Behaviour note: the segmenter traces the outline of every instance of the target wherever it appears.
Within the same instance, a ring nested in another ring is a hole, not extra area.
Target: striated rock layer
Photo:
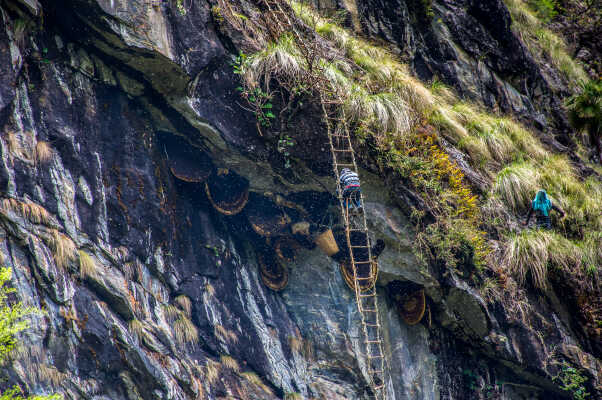
[[[269,199],[283,206],[291,223],[319,213],[332,200],[325,142],[316,131],[307,145],[307,161],[316,160],[318,167],[300,169],[296,178],[282,167],[282,156],[259,136],[253,115],[241,108],[231,64],[239,38],[231,38],[216,28],[220,17],[209,1],[75,0],[1,0],[0,5],[0,189],[3,199],[0,209],[0,249],[4,265],[14,269],[14,284],[23,303],[45,309],[22,338],[24,344],[12,364],[1,372],[0,390],[17,383],[30,393],[62,393],[66,399],[276,399],[294,395],[325,400],[369,398],[361,351],[357,308],[335,262],[316,249],[300,249],[289,267],[288,288],[276,294],[261,283],[257,259],[267,241],[250,226],[245,210],[227,215],[217,212],[208,199],[203,181],[227,173],[237,179],[216,196],[247,191],[248,202]],[[389,373],[387,384],[390,399],[566,398],[549,371],[550,348],[585,369],[600,389],[600,361],[582,350],[564,314],[533,299],[534,308],[549,324],[533,330],[514,317],[516,310],[490,309],[475,290],[457,276],[444,276],[420,262],[412,253],[413,227],[398,206],[404,201],[386,187],[381,178],[367,174],[364,179],[370,228],[388,245],[380,258],[379,292]],[[393,43],[404,54],[409,52],[414,70],[424,79],[436,75],[492,108],[513,112],[563,136],[567,127],[546,77],[509,30],[509,18],[501,0],[467,2],[443,1],[432,4],[442,24],[418,30],[420,15],[409,11],[416,2],[376,1],[348,2],[358,28]],[[402,320],[389,288],[395,281],[426,288],[428,308],[424,322],[411,327]]]

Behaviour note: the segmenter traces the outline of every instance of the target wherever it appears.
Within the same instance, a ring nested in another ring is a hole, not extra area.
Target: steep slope
[[[22,301],[47,311],[22,338],[23,347],[1,374],[0,389],[18,384],[30,393],[61,393],[67,398],[122,399],[318,398],[331,399],[368,398],[356,306],[336,263],[310,244],[300,244],[294,261],[288,262],[288,287],[278,294],[262,284],[259,263],[273,255],[277,236],[290,237],[290,225],[299,221],[325,222],[334,187],[324,129],[311,88],[299,88],[301,95],[292,101],[276,96],[270,103],[276,117],[264,127],[237,90],[246,60],[235,60],[241,51],[250,58],[277,67],[298,48],[294,41],[270,38],[270,19],[261,3],[204,1],[2,0],[0,4],[0,117],[2,254]],[[358,64],[336,40],[344,38],[388,68],[411,89],[402,108],[388,110],[392,134],[401,111],[408,109],[422,135],[403,143],[378,135],[379,124],[368,124],[356,144],[363,165],[362,183],[371,230],[388,245],[379,259],[379,293],[388,365],[389,399],[562,398],[570,396],[556,376],[571,379],[566,364],[577,367],[593,397],[601,393],[599,336],[584,325],[574,303],[558,300],[575,289],[569,284],[560,290],[563,274],[550,275],[555,287],[544,296],[529,284],[518,286],[508,270],[490,272],[491,263],[475,266],[475,242],[463,243],[461,250],[438,247],[434,258],[417,258],[414,242],[423,237],[411,207],[425,214],[422,225],[443,219],[427,190],[438,170],[428,171],[422,187],[400,164],[410,148],[424,145],[420,140],[436,140],[438,153],[418,151],[411,161],[445,169],[445,188],[454,177],[463,182],[453,196],[480,194],[478,212],[504,221],[497,232],[485,220],[482,240],[493,246],[491,259],[501,256],[507,230],[516,230],[516,219],[502,211],[510,201],[493,183],[527,165],[540,174],[529,180],[514,208],[521,212],[533,186],[552,181],[542,170],[563,172],[569,211],[582,216],[578,232],[568,232],[570,239],[595,250],[596,207],[600,204],[599,176],[585,182],[565,157],[549,157],[568,143],[569,128],[560,105],[567,84],[537,63],[510,29],[509,15],[501,1],[433,3],[432,10],[441,23],[424,24],[415,2],[378,4],[367,1],[354,4],[356,27],[395,46],[422,80],[436,76],[489,109],[459,102],[447,87],[424,87],[388,52],[363,42],[305,8],[287,11],[315,47],[332,51],[332,59],[350,63],[331,72],[357,90],[370,78],[374,92],[383,84],[365,73],[371,63]],[[430,308],[422,324],[409,326],[400,315],[397,295],[425,287]],[[494,126],[508,128],[495,138],[511,142],[498,159],[480,133]],[[546,130],[535,136],[511,119],[489,114],[491,110],[511,113]],[[508,285],[486,286],[482,280],[507,276]],[[280,76],[279,95],[287,95],[285,73]],[[586,289],[596,294],[594,277]],[[464,217],[449,222],[476,222]]]

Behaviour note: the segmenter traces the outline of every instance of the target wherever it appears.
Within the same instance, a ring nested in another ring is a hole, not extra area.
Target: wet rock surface
[[[335,262],[316,249],[300,249],[289,267],[289,286],[277,294],[261,283],[256,255],[274,244],[253,230],[245,210],[227,216],[211,206],[199,171],[184,169],[184,179],[174,175],[165,143],[171,140],[196,151],[214,176],[228,172],[248,182],[250,204],[259,197],[277,203],[293,224],[304,219],[319,220],[332,197],[325,190],[334,186],[323,168],[315,174],[308,168],[289,180],[278,153],[258,135],[253,116],[238,105],[237,84],[230,65],[234,41],[217,30],[209,2],[185,2],[185,14],[172,2],[117,1],[0,1],[0,189],[3,199],[0,215],[0,250],[4,265],[12,268],[21,301],[47,311],[34,320],[11,367],[1,371],[0,390],[17,383],[30,393],[62,393],[67,399],[276,399],[295,392],[308,399],[368,399],[357,308]],[[375,177],[366,187],[369,227],[387,246],[380,258],[379,300],[388,368],[387,388],[390,399],[457,399],[480,398],[563,398],[547,362],[551,351],[560,351],[589,372],[594,386],[600,384],[600,361],[582,350],[566,319],[551,306],[534,298],[542,326],[528,327],[509,310],[491,308],[460,276],[443,276],[420,262],[413,253],[414,228],[400,208],[398,192]],[[464,62],[435,63],[436,47],[428,44],[447,35],[423,34],[427,41],[405,38],[415,47],[415,70],[426,75],[451,71],[445,77],[465,92],[480,88],[485,103],[526,117],[554,110],[531,96],[515,92],[501,76],[509,63],[507,51],[490,54],[480,76],[473,74],[474,58],[487,51],[477,26],[491,26],[489,7],[501,7],[501,2],[470,3],[441,2],[433,6],[449,26],[472,31],[455,33],[472,52]],[[405,325],[386,286],[393,281],[409,282],[425,288],[429,310],[421,324]],[[387,18],[390,28],[381,28],[385,15],[370,17],[366,4],[358,3],[363,27],[396,43],[408,33],[396,25],[406,17],[408,7],[394,3],[373,4],[370,11],[395,10],[400,19]],[[488,33],[514,51],[516,44],[501,31]],[[541,78],[528,76],[529,89],[540,85]],[[473,81],[488,75],[491,86]]]

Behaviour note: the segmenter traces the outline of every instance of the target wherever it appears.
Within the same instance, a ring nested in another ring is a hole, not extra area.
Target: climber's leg
[[[362,190],[358,188],[353,195],[354,195],[355,205],[356,210],[361,213],[363,210],[364,212],[364,208],[362,204],[362,198],[361,193],[362,195]]]

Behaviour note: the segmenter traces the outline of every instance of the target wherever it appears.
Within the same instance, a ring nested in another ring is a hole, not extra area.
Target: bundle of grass
[[[489,303],[493,303],[497,301],[500,301],[502,297],[500,283],[498,279],[494,277],[489,277],[484,280],[481,286],[480,290],[481,296]]]
[[[204,287],[205,291],[209,297],[213,297],[215,294],[215,289],[213,285],[209,282],[207,282]]]
[[[184,311],[189,318],[192,314],[192,303],[189,297],[183,294],[176,297],[175,300],[176,303],[182,311]]]
[[[144,325],[140,320],[136,319],[133,319],[128,322],[128,328],[129,332],[135,336],[139,342],[142,341],[143,338],[145,334],[145,330]]]
[[[205,377],[210,385],[214,383],[217,379],[219,375],[220,367],[221,367],[220,363],[210,360],[208,360],[206,365],[205,366]]]
[[[79,253],[79,266],[80,278],[83,280],[88,279],[92,279],[96,278],[98,274],[96,262],[94,260],[87,252],[83,250],[79,250],[78,255]]]
[[[512,236],[507,244],[504,259],[504,264],[515,277],[519,284],[524,285],[529,277],[533,287],[543,290],[548,289],[548,268],[551,266],[568,270],[581,267],[582,253],[578,247],[562,236],[553,232],[538,230],[529,230]]]
[[[221,365],[237,373],[240,371],[240,367],[238,363],[235,359],[230,356],[226,355],[222,355],[220,358]]]
[[[171,324],[172,323],[178,318],[181,313],[181,311],[175,306],[171,304],[163,304],[162,307],[164,313],[167,321]]]
[[[238,342],[238,338],[236,335],[236,333],[224,327],[223,325],[219,324],[215,324],[214,329],[214,335],[221,341],[225,343],[235,344]]]
[[[76,258],[76,246],[74,242],[67,236],[55,229],[51,230],[51,237],[50,244],[53,254],[54,259],[57,265],[58,266],[64,269],[68,267],[69,263]]]
[[[288,338],[288,342],[290,349],[294,352],[299,353],[302,351],[303,347],[303,340],[295,336],[289,336]]]
[[[268,88],[267,92],[269,92],[269,85],[272,77],[293,81],[295,78],[300,76],[307,67],[306,62],[295,42],[294,38],[292,34],[284,34],[275,42],[270,43],[262,50],[248,57],[241,65],[240,73],[248,87],[252,89],[256,88],[260,82],[264,82]]]
[[[199,340],[198,331],[196,327],[191,320],[184,315],[180,314],[173,324],[173,331],[175,335],[176,340],[181,344],[190,343],[197,343]]]
[[[255,372],[244,372],[240,374],[243,378],[244,378],[252,385],[256,386],[261,390],[266,393],[272,395],[272,391]]]
[[[540,176],[539,171],[533,164],[524,162],[519,162],[507,166],[498,173],[493,190],[513,211],[525,211],[529,208],[532,198],[539,188],[539,182]]]
[[[4,198],[0,203],[0,210],[6,213],[13,213],[27,219],[32,223],[39,224],[49,225],[51,220],[50,213],[43,207],[30,201],[22,201],[12,198]]]
[[[36,163],[40,164],[45,164],[49,162],[52,158],[54,154],[53,150],[49,143],[45,141],[38,141],[35,148],[35,159]]]

